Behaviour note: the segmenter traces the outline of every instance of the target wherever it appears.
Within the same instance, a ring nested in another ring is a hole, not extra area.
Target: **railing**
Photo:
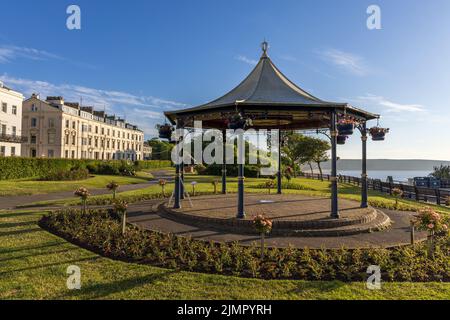
[[[12,134],[8,134],[0,133],[0,141],[4,142],[19,143],[25,143],[29,140],[28,139],[26,136],[21,136]]]
[[[420,187],[398,183],[383,182],[379,179],[373,179],[367,178],[368,189],[392,195],[392,190],[397,187],[403,191],[403,198],[411,200],[422,201],[445,206],[450,197],[450,189],[445,189],[450,187],[450,180],[441,180],[441,188],[434,188]],[[338,175],[338,182],[353,184],[359,186],[362,184],[362,178],[343,175]],[[319,175],[321,174],[302,173],[301,175],[306,178],[319,180],[330,181],[331,175],[327,174]]]

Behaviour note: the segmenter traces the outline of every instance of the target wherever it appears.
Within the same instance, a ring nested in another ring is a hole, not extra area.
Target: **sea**
[[[394,181],[403,182],[408,182],[408,179],[411,179],[415,177],[427,177],[432,172],[428,171],[424,171],[402,170],[368,170],[368,174],[369,178],[375,179],[379,179],[386,182],[388,176],[392,176]],[[338,170],[338,174],[357,177],[361,177],[361,171],[353,170]],[[331,172],[328,170],[323,170],[323,174],[328,174]],[[315,171],[317,174],[318,172],[316,169]],[[309,172],[306,169],[305,172]]]

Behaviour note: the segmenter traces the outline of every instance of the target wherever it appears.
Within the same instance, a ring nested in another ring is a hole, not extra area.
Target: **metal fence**
[[[445,205],[450,198],[450,187],[450,180],[441,180],[441,188],[434,188],[420,187],[398,183],[383,182],[378,179],[373,179],[367,178],[368,185],[368,189],[392,195],[392,191],[394,188],[398,188],[403,191],[403,198],[407,199],[432,203],[439,205]],[[353,184],[359,186],[362,184],[362,178],[354,177],[352,176],[338,175],[338,182]],[[331,175],[327,174],[319,175],[321,174],[302,173],[302,176],[306,178],[319,180],[330,181]]]

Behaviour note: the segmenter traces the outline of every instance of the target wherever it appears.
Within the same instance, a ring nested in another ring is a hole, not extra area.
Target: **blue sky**
[[[259,45],[264,38],[270,43],[269,55],[286,76],[311,93],[325,100],[347,102],[382,115],[381,125],[392,128],[385,143],[369,143],[369,158],[405,158],[450,160],[450,0],[421,1],[366,1],[362,0],[332,1],[238,1],[234,0],[152,1],[18,1],[3,3],[4,11],[0,20],[0,79],[8,85],[29,95],[33,91],[46,95],[62,95],[68,100],[79,101],[83,96],[83,102],[122,116],[139,125],[149,138],[155,134],[154,125],[163,121],[162,111],[200,104],[222,95],[239,83],[251,70],[260,53]],[[66,9],[72,3],[81,7],[81,30],[67,30],[66,25]],[[367,6],[377,4],[381,10],[382,30],[369,30],[366,26]],[[360,154],[360,140],[356,135],[345,146],[338,148],[341,158],[358,158]]]

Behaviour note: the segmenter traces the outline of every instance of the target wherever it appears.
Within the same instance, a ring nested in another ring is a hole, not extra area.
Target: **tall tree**
[[[321,179],[323,180],[323,174],[321,166],[321,163],[329,160],[328,151],[329,151],[331,147],[329,142],[318,138],[310,138],[313,139],[312,145],[313,143],[313,153],[312,158],[313,162],[317,164],[320,174]]]

